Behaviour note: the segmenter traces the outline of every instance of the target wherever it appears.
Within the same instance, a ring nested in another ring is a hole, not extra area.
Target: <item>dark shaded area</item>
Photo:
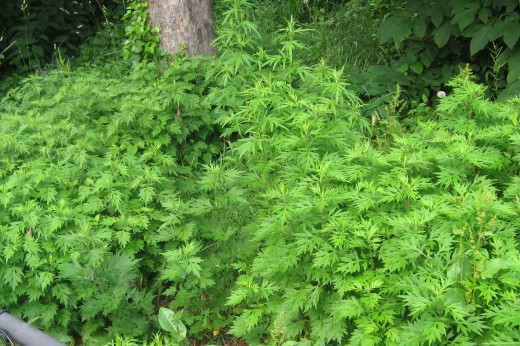
[[[0,81],[13,72],[24,73],[33,70],[53,60],[74,56],[79,53],[81,43],[94,34],[104,22],[109,22],[121,14],[124,2],[111,0],[80,0],[76,1],[58,0],[14,0],[14,1],[0,1]]]

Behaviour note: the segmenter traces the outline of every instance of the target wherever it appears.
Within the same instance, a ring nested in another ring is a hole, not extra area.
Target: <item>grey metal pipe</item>
[[[65,344],[39,330],[25,322],[14,317],[4,310],[0,310],[0,330],[4,331],[11,340],[16,343],[23,346],[67,346]]]

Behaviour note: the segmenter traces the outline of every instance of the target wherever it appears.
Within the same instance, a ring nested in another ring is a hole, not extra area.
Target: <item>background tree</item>
[[[159,27],[160,47],[167,53],[174,53],[184,46],[185,52],[189,55],[212,55],[216,53],[215,49],[211,44],[215,37],[215,32],[212,11],[211,0],[153,0],[149,2],[149,16],[152,27]]]

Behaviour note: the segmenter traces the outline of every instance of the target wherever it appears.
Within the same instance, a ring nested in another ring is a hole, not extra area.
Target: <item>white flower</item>
[[[303,4],[305,5],[309,5],[308,4],[309,1],[308,0],[303,0]]]
[[[438,91],[437,93],[437,97],[440,98],[444,98],[446,96],[446,92],[445,92],[441,90],[442,91]]]

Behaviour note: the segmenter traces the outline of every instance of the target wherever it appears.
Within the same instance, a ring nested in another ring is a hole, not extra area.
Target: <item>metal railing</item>
[[[65,344],[39,330],[25,322],[14,317],[4,310],[0,310],[0,344],[12,346],[12,345],[31,346],[67,346]]]

